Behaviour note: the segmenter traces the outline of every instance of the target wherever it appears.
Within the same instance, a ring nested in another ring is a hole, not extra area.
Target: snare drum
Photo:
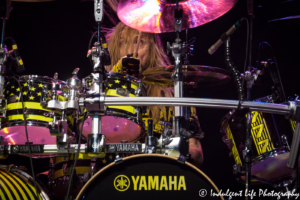
[[[278,128],[272,114],[268,114],[252,111],[251,116],[252,121],[251,124],[252,146],[252,160],[251,175],[261,178],[268,181],[273,181],[288,177],[294,172],[294,170],[286,167],[289,156],[290,146],[293,135],[292,131],[287,129],[277,133]],[[223,140],[231,151],[231,155],[234,159],[236,164],[245,165],[242,154],[245,148],[246,132],[246,115],[237,116],[233,110],[222,119],[221,123],[223,136]],[[289,123],[288,120],[281,119],[280,123]],[[242,176],[242,181],[245,179]]]
[[[144,155],[136,155],[124,158],[119,164],[112,163],[99,171],[91,178],[80,192],[76,199],[79,200],[92,200],[101,198],[102,199],[152,199],[198,199],[205,196],[205,199],[223,199],[223,197],[211,196],[212,193],[219,193],[218,189],[214,184],[204,173],[194,166],[187,162],[183,164],[177,161],[177,159],[169,156],[154,154],[148,154]]]
[[[121,141],[134,142],[140,138],[142,131],[143,124],[141,116],[141,108],[134,106],[107,106],[105,116],[102,116],[101,120],[101,134],[104,134],[106,137],[106,143],[120,143]],[[142,83],[134,77],[118,73],[113,73],[111,72],[107,74],[106,86],[106,95],[109,96],[122,97],[126,96],[130,97],[145,96],[146,93]],[[86,138],[88,134],[91,134],[92,126],[92,118],[88,118],[84,123],[83,128],[83,134]],[[78,126],[81,127],[81,125]]]
[[[61,116],[61,112],[57,111],[50,110],[45,107],[41,105],[42,101],[50,99],[51,94],[50,90],[51,88],[51,84],[53,79],[46,76],[30,75],[20,77],[19,81],[21,85],[23,94],[24,105],[27,109],[27,124],[28,136],[29,142],[32,142],[32,144],[56,144],[56,137],[51,136],[48,128],[46,128],[49,122],[54,119],[50,116],[50,113],[59,117]],[[17,144],[24,144],[27,142],[25,130],[21,98],[20,90],[19,86],[17,82],[13,80],[7,83],[5,87],[4,93],[7,101],[7,107],[6,118],[2,119],[1,126],[0,135],[6,138],[8,142],[14,145]],[[66,84],[62,81],[60,81],[61,84],[61,88]]]
[[[31,200],[36,200],[35,197],[36,192],[33,181],[33,178],[26,173],[20,170],[18,170],[14,169],[10,171],[6,170],[8,169],[0,168],[0,183],[1,181],[0,198],[2,200],[22,199]],[[36,182],[39,198],[41,200],[49,200],[49,198],[40,185]]]

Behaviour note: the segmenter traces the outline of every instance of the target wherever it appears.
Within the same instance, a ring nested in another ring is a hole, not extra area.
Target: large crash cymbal
[[[175,31],[174,24],[174,11],[176,8],[176,0],[120,0],[117,11],[118,16],[121,21],[125,24],[132,28],[139,30],[139,31],[155,33],[171,32]],[[209,22],[223,15],[231,9],[235,5],[238,0],[179,0],[179,10],[183,10],[182,30],[199,26]]]
[[[195,88],[193,87],[213,86],[223,84],[227,82],[231,79],[230,74],[228,71],[220,68],[201,65],[183,65],[182,69],[184,80],[183,86],[188,87]],[[175,69],[174,66],[169,66],[167,67],[163,67],[149,68],[142,73],[142,80],[145,84],[152,85],[158,85],[166,87],[173,87],[174,83],[170,81],[173,73]]]

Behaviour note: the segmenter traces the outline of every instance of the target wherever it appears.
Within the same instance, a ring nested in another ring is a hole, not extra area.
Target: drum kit
[[[225,14],[236,4],[237,0],[200,1],[192,0],[179,1],[168,0],[162,1],[120,0],[117,11],[119,19],[126,25],[139,31],[155,33],[176,32],[178,37],[171,46],[168,42],[167,49],[175,59],[174,65],[146,69],[139,78],[129,74],[106,72],[103,66],[111,64],[105,39],[100,40],[100,26],[103,16],[103,0],[94,0],[94,9],[95,19],[98,24],[98,40],[89,52],[93,62],[92,74],[81,80],[77,77],[79,67],[72,72],[72,77],[64,81],[58,79],[58,72],[51,78],[47,76],[31,75],[7,77],[5,73],[7,59],[17,60],[19,71],[24,70],[22,60],[18,54],[17,46],[13,41],[13,51],[8,51],[4,43],[3,32],[0,53],[0,98],[1,102],[0,157],[5,160],[11,153],[34,158],[50,158],[50,167],[48,177],[51,196],[60,199],[95,199],[99,198],[114,199],[127,197],[136,199],[141,198],[151,199],[160,197],[197,199],[205,191],[219,193],[218,188],[204,173],[187,161],[189,154],[189,138],[194,136],[183,124],[186,119],[182,107],[199,107],[227,109],[231,110],[221,121],[223,140],[230,150],[235,162],[234,172],[238,180],[245,183],[245,188],[249,191],[252,184],[267,183],[280,190],[285,189],[288,193],[298,179],[297,169],[299,164],[298,153],[300,141],[300,101],[297,97],[291,101],[279,104],[270,96],[254,101],[244,101],[242,79],[246,79],[248,92],[260,72],[251,68],[242,75],[237,71],[231,59],[229,36],[240,26],[241,19],[228,31],[222,37],[210,50],[212,54],[224,41],[226,46],[226,62],[228,70],[208,66],[183,64],[183,57],[188,54],[192,46],[187,41],[181,42],[178,32],[205,24]],[[21,166],[7,165],[0,165],[0,199],[37,199],[50,199],[40,185],[36,182],[33,170],[32,177],[23,171]],[[195,98],[183,98],[183,91],[192,88],[224,84],[230,80],[232,75],[239,93],[239,100],[230,100]],[[164,106],[174,106],[173,126],[166,131],[167,127],[165,123],[159,139],[153,134],[152,119],[144,124],[142,116],[144,106]],[[145,85],[159,85],[165,87],[174,87],[174,97],[147,97]],[[285,115],[293,130],[279,135],[273,114]],[[10,0],[3,6],[7,13],[2,17],[4,27],[10,11]],[[205,199],[216,198],[225,199],[220,195],[207,195]],[[145,125],[148,131],[145,135]]]

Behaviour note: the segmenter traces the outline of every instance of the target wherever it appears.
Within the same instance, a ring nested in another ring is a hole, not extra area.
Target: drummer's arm
[[[194,138],[190,138],[189,141],[189,152],[191,155],[192,160],[193,158],[193,164],[199,168],[202,165],[203,161],[203,153],[201,144],[199,140],[199,139]]]

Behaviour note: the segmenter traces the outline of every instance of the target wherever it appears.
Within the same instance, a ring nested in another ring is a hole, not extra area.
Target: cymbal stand
[[[251,189],[251,171],[252,151],[252,146],[251,125],[252,122],[251,117],[251,112],[250,110],[247,114],[246,136],[245,147],[245,149],[243,153],[243,156],[245,160],[246,165],[245,174],[245,187],[247,194]],[[251,101],[251,92],[252,86],[254,82],[254,73],[251,68],[252,68],[252,45],[253,25],[253,12],[248,10],[248,11],[250,18],[250,35],[248,43],[249,43],[249,54],[245,56],[248,56],[248,68],[244,75],[245,76],[245,80],[247,83],[247,101]],[[249,195],[246,195],[245,200],[249,199]]]
[[[103,18],[103,12],[104,14],[103,7],[103,0],[94,0],[94,10],[95,20],[98,24],[98,34],[97,41],[89,52],[88,56],[92,56],[93,64],[94,62],[93,71],[91,74],[92,81],[90,90],[86,93],[85,99],[82,105],[86,107],[88,113],[92,118],[92,134],[88,134],[88,147],[87,151],[92,153],[93,152],[101,152],[105,144],[105,135],[101,134],[101,118],[104,113],[104,106],[102,102],[101,104],[101,99],[105,100],[104,99],[105,94],[104,91],[104,87],[103,83],[105,79],[104,59],[105,53],[100,41],[100,33],[101,35],[100,25]],[[99,106],[92,105],[97,102]],[[86,105],[88,101],[90,105]]]
[[[178,10],[178,0],[177,2],[177,9],[175,9],[174,18],[174,24],[177,37],[171,47],[169,43],[168,42],[167,48],[167,52],[172,51],[172,56],[174,57],[175,61],[175,72],[172,74],[171,81],[174,81],[174,97],[177,97],[182,98],[183,96],[183,84],[182,61],[182,55],[184,55],[185,51],[185,45],[182,45],[181,40],[179,37],[179,31],[181,31],[182,27],[182,20],[183,12],[182,10]],[[183,106],[175,106],[175,114],[173,117],[173,129],[172,133],[173,137],[178,138],[180,138],[178,145],[180,157],[185,157],[189,155],[189,153],[188,148],[189,150],[188,138],[184,136],[181,134],[181,130],[182,126],[181,123],[184,118]]]
[[[6,64],[7,59],[10,55],[5,45],[4,44],[5,29],[6,21],[9,17],[11,9],[11,0],[7,0],[2,2],[5,4],[0,8],[2,9],[0,18],[1,17],[3,19],[3,23],[1,36],[0,53],[0,117],[5,117],[6,115],[6,101],[3,94],[5,79],[5,71],[6,67],[5,62]]]

